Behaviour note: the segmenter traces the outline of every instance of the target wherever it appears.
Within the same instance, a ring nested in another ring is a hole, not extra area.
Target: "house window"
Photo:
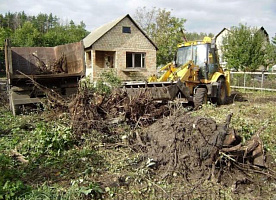
[[[125,33],[131,33],[131,28],[129,27],[124,27],[123,25],[122,30],[122,32]]]
[[[144,68],[145,66],[145,53],[137,53],[127,52],[126,55],[126,67],[137,67]]]

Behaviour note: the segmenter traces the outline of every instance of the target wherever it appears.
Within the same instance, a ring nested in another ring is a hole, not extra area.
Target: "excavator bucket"
[[[152,82],[148,83],[144,82],[146,83],[126,83],[124,84],[124,88],[128,95],[134,97],[142,93],[147,93],[151,99],[152,98],[154,100],[173,100],[176,96],[179,91],[179,89],[176,83],[174,82]]]

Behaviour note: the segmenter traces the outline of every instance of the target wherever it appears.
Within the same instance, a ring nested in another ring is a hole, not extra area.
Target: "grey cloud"
[[[215,34],[225,27],[236,26],[240,23],[246,23],[250,26],[264,26],[270,35],[270,36],[274,36],[276,29],[276,24],[273,22],[276,17],[276,0],[270,0],[255,1],[249,0],[207,0],[198,0],[194,1],[190,0],[138,0],[79,0],[75,1],[61,0],[42,0],[38,1],[34,0],[0,0],[0,13],[4,14],[9,11],[14,12],[24,11],[28,14],[35,15],[39,13],[52,13],[60,18],[64,20],[68,19],[68,20],[72,19],[77,23],[84,21],[89,31],[102,25],[103,24],[126,14],[135,15],[135,10],[139,7],[146,7],[150,9],[154,7],[159,8],[163,8],[168,10],[172,10],[172,15],[181,18],[186,18],[185,29],[190,32],[211,32]]]

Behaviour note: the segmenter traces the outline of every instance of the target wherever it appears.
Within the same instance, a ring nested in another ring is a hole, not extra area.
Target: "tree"
[[[213,38],[211,37],[214,37],[214,34],[211,33],[207,34],[202,32],[200,33],[193,32],[191,33],[187,32],[186,34],[185,32],[185,35],[188,41],[189,40],[204,40],[202,39],[206,36]]]
[[[12,37],[12,42],[13,46],[41,46],[42,41],[41,38],[41,33],[35,28],[31,22],[25,22],[23,26],[15,31]]]
[[[149,10],[145,7],[141,8],[138,8],[134,16],[135,20],[138,24],[143,30],[153,41],[157,46],[159,50],[157,52],[157,65],[162,65],[172,61],[176,52],[177,48],[177,44],[183,41],[183,34],[180,30],[184,30],[184,24],[186,21],[186,19],[178,18],[172,16],[170,11],[165,10],[167,9],[158,9],[154,8]]]
[[[6,28],[0,27],[0,47],[4,47],[5,39],[10,37],[12,33],[12,30],[8,28]]]
[[[233,68],[237,70],[248,71],[255,71],[258,67],[262,65],[266,65],[267,46],[269,43],[267,40],[267,38],[262,31],[260,31],[256,28],[247,27],[246,25],[240,24],[239,27],[232,27],[228,35],[224,38],[223,43],[223,55],[227,64],[228,70]]]
[[[274,38],[273,36],[272,38],[272,42],[275,46],[276,44],[276,33]]]
[[[271,66],[275,65],[276,61],[276,46],[273,44],[269,44],[268,46],[267,44],[266,53],[267,51],[265,58],[266,66],[273,67]]]
[[[8,13],[4,15],[0,14],[0,46],[4,46],[4,40],[7,38],[11,38],[12,46],[54,46],[79,41],[85,37],[88,33],[85,29],[85,25],[82,21],[79,25],[75,24],[72,19],[69,24],[62,25],[57,17],[52,15],[52,13],[48,15],[40,13],[36,16],[30,16],[26,15],[24,11],[17,13]]]
[[[48,32],[43,35],[43,44],[42,46],[50,47],[58,45],[65,44],[67,43],[66,34],[66,28],[63,26],[55,26],[55,27],[50,29]]]

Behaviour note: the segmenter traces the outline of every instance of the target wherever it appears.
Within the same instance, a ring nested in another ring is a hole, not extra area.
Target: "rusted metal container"
[[[7,81],[7,86],[10,108],[14,115],[19,114],[22,109],[21,108],[27,105],[40,103],[42,98],[46,97],[43,91],[36,88],[30,79],[30,78],[43,86],[53,90],[65,98],[77,92],[78,82],[85,74],[84,47],[82,41],[53,47],[11,47],[10,42],[6,39],[5,46],[5,57]],[[43,71],[40,66],[42,65],[47,68],[53,67],[62,56],[66,60],[62,63],[62,67],[61,71]]]

